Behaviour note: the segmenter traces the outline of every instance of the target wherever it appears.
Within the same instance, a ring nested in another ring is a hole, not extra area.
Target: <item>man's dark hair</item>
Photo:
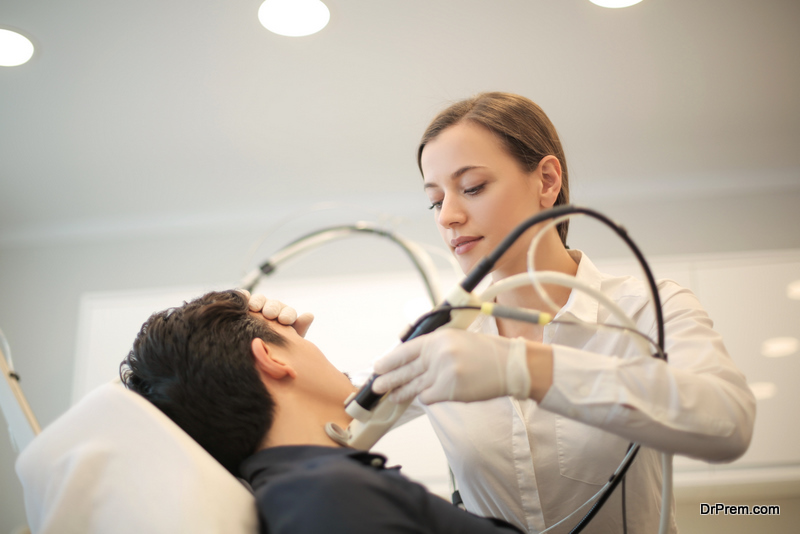
[[[255,452],[272,425],[275,407],[274,402],[258,373],[251,350],[252,339],[259,338],[272,345],[285,346],[286,340],[271,329],[265,321],[250,314],[248,310],[248,299],[236,290],[209,293],[182,306],[155,313],[144,323],[133,344],[133,348],[120,366],[120,376],[126,387],[140,394],[159,408],[233,474],[238,476],[239,464]]]

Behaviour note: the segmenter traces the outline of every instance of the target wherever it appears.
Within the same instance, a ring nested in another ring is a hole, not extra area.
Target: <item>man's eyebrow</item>
[[[486,167],[479,165],[468,165],[460,168],[450,175],[450,179],[455,180],[461,177],[465,173],[471,170]],[[425,182],[423,188],[426,189],[437,187],[439,185],[429,182]]]

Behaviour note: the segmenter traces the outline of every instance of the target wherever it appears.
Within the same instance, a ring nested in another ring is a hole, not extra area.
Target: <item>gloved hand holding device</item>
[[[275,299],[268,299],[264,294],[250,294],[246,289],[237,289],[249,299],[249,310],[256,312],[261,312],[264,317],[270,320],[276,320],[280,323],[294,328],[301,337],[305,336],[314,319],[313,314],[309,313],[298,315],[295,309]]]
[[[392,390],[389,398],[394,402],[400,403],[417,395],[424,404],[446,401],[468,402],[486,400],[507,395],[522,399],[530,397],[540,401],[552,382],[552,349],[548,346],[518,338],[514,339],[452,329],[441,329],[411,340],[399,346],[375,364],[374,371],[381,375],[372,385],[373,392],[380,394]],[[532,381],[530,363],[536,372]],[[527,356],[530,343],[531,358]]]

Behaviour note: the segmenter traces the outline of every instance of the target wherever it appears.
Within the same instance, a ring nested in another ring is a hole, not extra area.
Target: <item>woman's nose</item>
[[[457,200],[445,199],[442,202],[438,220],[439,225],[446,228],[459,225],[464,223],[466,217],[463,208]]]

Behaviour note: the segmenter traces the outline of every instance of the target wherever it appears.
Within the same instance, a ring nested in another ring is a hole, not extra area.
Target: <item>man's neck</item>
[[[353,419],[345,412],[343,402],[337,403],[327,402],[317,399],[309,399],[307,395],[299,398],[289,393],[292,398],[283,397],[275,399],[276,403],[275,416],[271,429],[263,442],[261,448],[291,445],[315,445],[336,447],[340,446],[329,437],[325,431],[325,424],[332,422],[345,429]]]

